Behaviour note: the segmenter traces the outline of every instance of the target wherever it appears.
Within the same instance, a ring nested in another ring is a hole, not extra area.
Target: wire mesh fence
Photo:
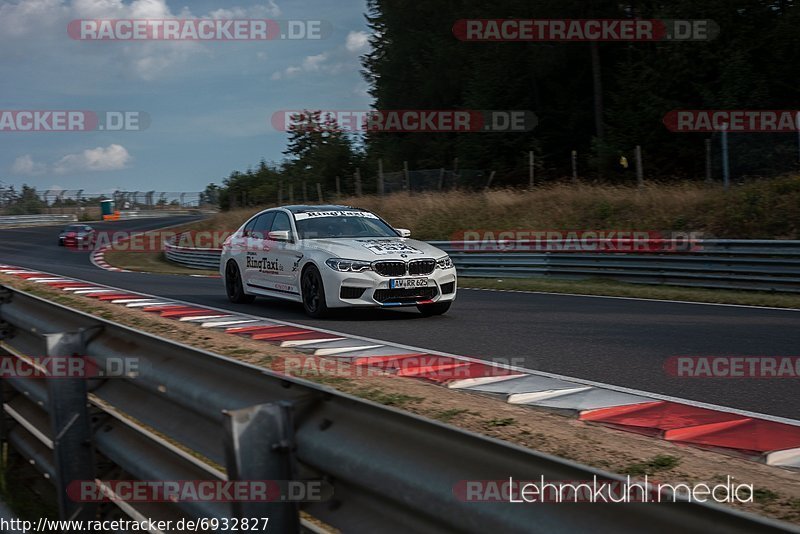
[[[201,192],[121,191],[94,193],[79,189],[75,190],[60,189],[38,190],[25,186],[19,189],[0,184],[0,214],[7,215],[42,214],[89,214],[94,215],[100,211],[100,202],[104,200],[112,200],[116,210],[151,210],[190,209],[216,205],[215,199],[209,199]]]
[[[472,170],[466,169],[457,171],[441,168],[439,169],[426,169],[383,173],[383,194],[390,194],[402,191],[419,192],[452,190],[461,188],[468,189],[477,189],[486,187],[489,174],[481,170]],[[377,190],[380,194],[380,183]]]

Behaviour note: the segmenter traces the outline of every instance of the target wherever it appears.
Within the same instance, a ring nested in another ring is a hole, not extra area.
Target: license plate
[[[390,280],[390,288],[395,289],[408,289],[424,287],[428,286],[428,278],[409,278],[407,279],[394,279]]]

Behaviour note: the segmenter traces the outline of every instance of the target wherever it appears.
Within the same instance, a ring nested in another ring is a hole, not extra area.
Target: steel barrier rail
[[[150,210],[128,211],[119,211],[119,219],[159,218],[175,216],[179,216],[199,214],[199,210],[194,209],[170,210],[167,209],[163,210]]]
[[[164,242],[164,250],[165,256],[168,260],[188,268],[217,270],[219,268],[221,249],[204,249],[178,246],[173,243],[179,235]]]
[[[510,278],[543,277],[570,279],[605,278],[632,283],[672,285],[707,288],[789,292],[800,293],[800,241],[776,240],[706,240],[697,242],[699,249],[683,252],[666,252],[654,250],[631,253],[579,252],[539,252],[532,250],[530,242],[473,242],[433,241],[429,243],[449,253],[461,277],[506,277]],[[167,259],[187,267],[218,270],[221,250],[180,247],[166,242],[165,253]]]
[[[164,503],[114,502],[119,509],[131,518],[269,517],[270,532],[292,533],[312,526],[299,520],[299,509],[345,532],[518,532],[566,532],[604,530],[627,532],[779,532],[793,529],[788,525],[714,505],[683,502],[666,504],[644,503],[513,504],[505,502],[470,502],[457,498],[454,489],[461,481],[507,480],[590,481],[595,477],[622,482],[621,477],[340,393],[333,389],[163,339],[53,303],[14,288],[0,288],[0,349],[12,357],[87,355],[102,369],[121,358],[138,364],[138,374],[115,378],[52,378],[45,380],[17,376],[3,379],[3,440],[46,475],[57,486],[61,518],[86,519],[109,511],[70,501],[64,493],[71,480],[148,480],[325,480],[334,490],[331,500],[298,504],[290,502],[252,503],[176,502]]]
[[[712,288],[790,292],[800,292],[800,241],[776,240],[705,240],[695,242],[696,249],[684,251],[664,251],[658,247],[663,244],[652,240],[654,245],[637,252],[586,252],[540,251],[541,245],[528,241],[479,242],[471,241],[434,241],[430,243],[444,250],[452,257],[461,277],[500,277],[517,278],[539,276],[567,279],[605,278],[632,283],[673,285]]]
[[[45,214],[41,215],[0,216],[0,228],[5,227],[19,227],[45,225],[53,225],[61,223],[68,223],[77,221],[77,216],[73,214],[71,215],[50,215]]]

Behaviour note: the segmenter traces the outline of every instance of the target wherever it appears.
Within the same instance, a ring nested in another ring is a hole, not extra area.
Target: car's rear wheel
[[[232,303],[251,303],[255,300],[255,296],[246,294],[244,290],[240,271],[235,261],[233,259],[227,263],[225,273],[225,283],[227,296]]]
[[[452,301],[445,302],[441,302],[432,304],[418,305],[417,307],[420,312],[423,316],[428,316],[441,315],[447,312],[451,305]]]
[[[307,315],[311,317],[318,318],[325,317],[329,312],[325,297],[324,285],[320,274],[316,266],[310,265],[303,272],[301,279],[301,290],[304,309]]]

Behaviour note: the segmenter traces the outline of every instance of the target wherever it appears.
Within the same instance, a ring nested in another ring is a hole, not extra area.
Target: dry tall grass
[[[411,229],[415,237],[423,239],[448,239],[457,232],[471,229],[496,230],[520,229],[537,230],[572,229],[611,230],[699,231],[711,236],[731,238],[798,238],[800,234],[800,176],[764,180],[736,187],[726,194],[721,188],[692,183],[669,185],[651,185],[642,189],[603,185],[552,185],[538,188],[534,191],[498,190],[483,192],[456,191],[342,198],[338,203],[369,209],[379,214],[396,227]],[[194,227],[200,229],[234,229],[258,209],[253,208],[225,212]]]

